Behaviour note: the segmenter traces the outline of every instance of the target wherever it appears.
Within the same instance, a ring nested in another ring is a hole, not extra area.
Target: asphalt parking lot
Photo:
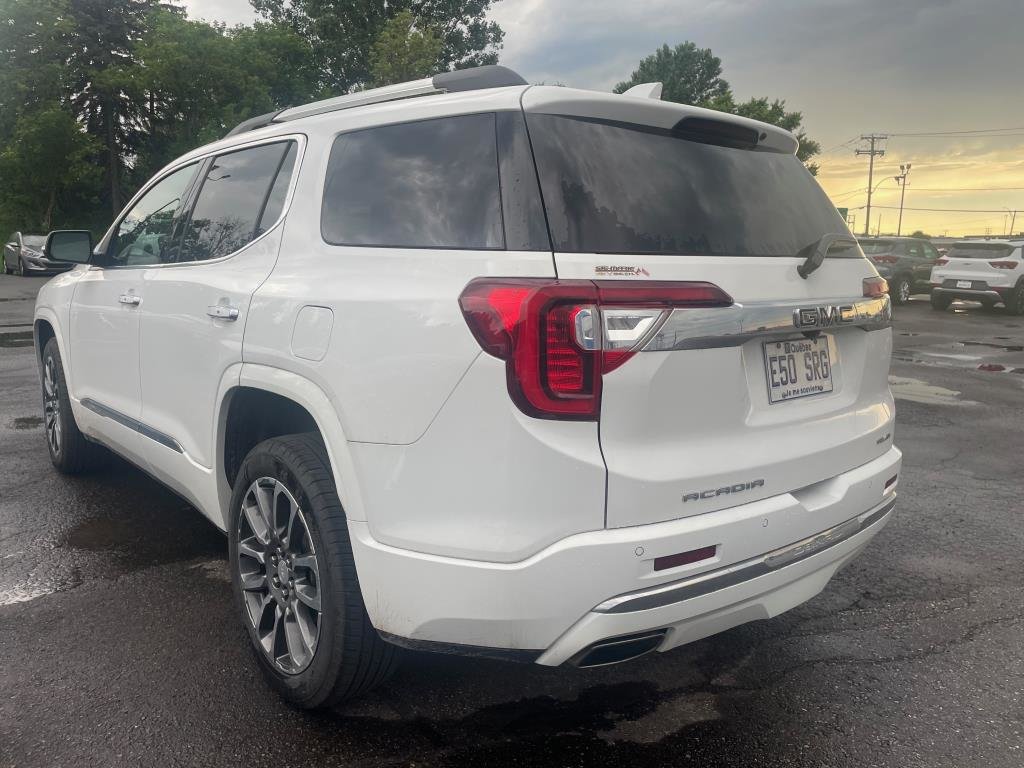
[[[93,765],[286,766],[431,765],[856,766],[1021,766],[1024,762],[1024,525],[1024,319],[969,304],[938,314],[921,298],[897,311],[892,382],[898,398],[897,443],[905,453],[898,513],[869,549],[811,602],[783,616],[739,628],[683,648],[615,667],[582,671],[411,653],[392,683],[335,713],[307,715],[282,704],[257,675],[230,600],[223,536],[180,499],[124,463],[89,478],[64,478],[51,470],[45,448],[29,322],[40,279],[0,276],[0,767]]]

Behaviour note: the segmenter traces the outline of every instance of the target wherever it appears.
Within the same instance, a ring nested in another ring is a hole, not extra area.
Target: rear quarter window
[[[321,216],[321,234],[329,244],[414,248],[497,249],[505,248],[494,113],[455,116],[367,129],[340,135],[332,147],[327,172]]]

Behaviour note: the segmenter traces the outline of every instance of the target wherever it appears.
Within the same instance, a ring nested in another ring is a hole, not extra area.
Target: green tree
[[[371,85],[380,86],[412,80],[425,77],[437,71],[439,57],[444,44],[441,38],[431,27],[421,24],[411,11],[405,10],[388,20],[384,25],[370,52],[370,63]]]
[[[88,132],[101,139],[107,201],[113,213],[117,213],[123,205],[122,178],[127,160],[137,149],[142,136],[142,94],[138,86],[138,73],[135,67],[134,50],[144,35],[146,18],[157,0],[74,0],[69,7],[73,21],[68,48],[69,54],[66,64],[69,74],[70,101],[77,117],[83,121]]]
[[[249,0],[262,17],[272,22],[287,24],[312,46],[322,86],[335,92],[345,92],[367,85],[372,81],[371,52],[388,21],[404,11],[412,11],[423,26],[434,30],[443,42],[437,63],[439,69],[460,68],[495,63],[504,34],[496,22],[487,21],[486,14],[494,0],[394,0],[384,3],[379,0]]]
[[[82,210],[81,202],[91,197],[101,174],[92,160],[100,143],[87,134],[73,116],[59,107],[52,106],[36,112],[25,113],[16,123],[12,136],[0,152],[0,212],[4,221],[3,231],[19,228],[39,232],[50,231],[55,220],[64,221],[75,209]]]
[[[663,82],[662,100],[704,107],[747,117],[769,123],[793,132],[801,143],[797,155],[814,174],[818,167],[808,161],[820,152],[820,145],[806,135],[802,127],[802,112],[788,111],[784,100],[761,97],[738,103],[728,82],[724,79],[721,61],[710,49],[699,49],[694,43],[687,41],[673,48],[665,44],[653,54],[643,59],[629,79],[616,85],[615,91],[620,93],[637,84],[648,82]]]
[[[721,60],[708,49],[699,49],[694,43],[687,41],[673,48],[665,44],[653,54],[643,59],[629,79],[618,84],[614,89],[618,94],[640,83],[663,82],[662,98],[667,101],[695,105],[704,105],[730,94],[729,83],[722,78]]]
[[[922,230],[918,229],[911,233],[909,237],[928,239],[930,240],[932,236],[923,232]]]

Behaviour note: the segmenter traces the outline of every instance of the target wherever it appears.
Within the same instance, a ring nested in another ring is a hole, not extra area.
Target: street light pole
[[[906,182],[907,177],[911,169],[911,164],[900,164],[900,175],[893,177],[901,185],[901,196],[897,232],[897,236],[901,236],[902,219]]]

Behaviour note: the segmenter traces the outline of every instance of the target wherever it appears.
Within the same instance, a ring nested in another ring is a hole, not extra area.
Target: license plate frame
[[[762,342],[762,350],[768,401],[771,405],[832,393],[835,389],[833,366],[835,362],[831,335],[824,333],[812,338],[797,338],[766,341]]]
[[[973,287],[973,282],[969,280],[958,280],[956,283],[956,288],[961,289],[969,289]]]

